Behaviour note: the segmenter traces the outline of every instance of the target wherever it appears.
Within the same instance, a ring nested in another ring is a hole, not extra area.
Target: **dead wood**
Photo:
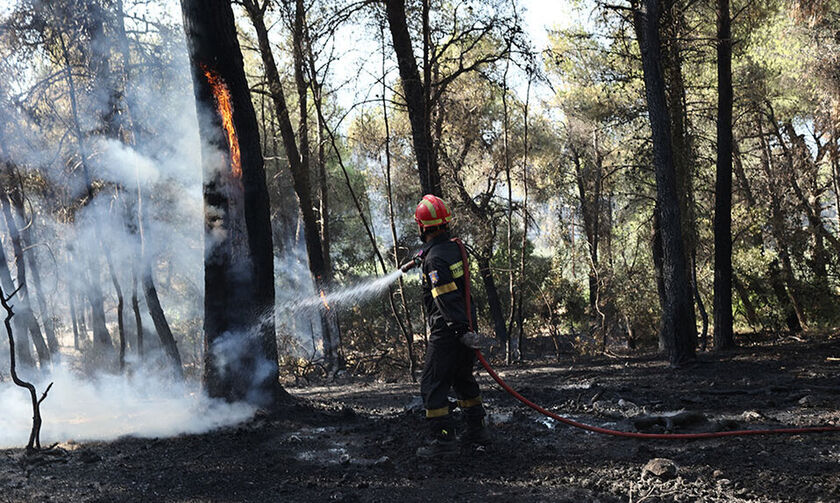
[[[42,422],[40,411],[40,405],[46,398],[53,384],[49,384],[39,399],[34,385],[21,379],[17,374],[15,352],[15,343],[10,323],[14,313],[12,308],[8,302],[20,289],[19,287],[7,297],[5,295],[0,287],[0,303],[7,313],[4,322],[10,346],[10,373],[15,384],[20,387],[26,388],[29,392],[32,404],[33,412],[33,423],[26,449],[27,453],[41,450],[40,439],[40,430]]]

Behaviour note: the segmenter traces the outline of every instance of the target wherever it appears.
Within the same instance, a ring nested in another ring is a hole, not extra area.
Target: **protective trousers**
[[[454,334],[433,335],[429,342],[425,363],[421,379],[421,392],[426,410],[426,417],[432,420],[432,425],[439,424],[443,427],[449,423],[449,406],[448,395],[449,389],[453,388],[466,420],[481,421],[485,414],[477,383],[473,375],[473,367],[475,360],[474,351],[460,343]]]

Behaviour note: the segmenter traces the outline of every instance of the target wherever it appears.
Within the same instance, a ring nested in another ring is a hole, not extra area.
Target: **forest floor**
[[[21,450],[0,450],[0,502],[35,501],[123,501],[204,502],[241,501],[361,502],[422,501],[612,502],[705,501],[713,502],[840,501],[840,433],[744,437],[697,441],[678,441],[621,439],[590,433],[554,423],[521,406],[481,373],[480,377],[495,442],[483,449],[465,449],[449,460],[423,461],[413,454],[425,429],[414,383],[384,383],[368,378],[343,378],[340,382],[288,389],[312,406],[294,408],[284,418],[258,417],[242,425],[205,434],[148,440],[128,438],[119,441],[63,444],[49,453],[26,457]],[[686,410],[697,421],[673,425],[673,432],[827,424],[840,425],[840,335],[808,336],[807,340],[756,341],[726,354],[700,354],[700,364],[675,371],[653,356],[569,361],[536,361],[501,369],[502,376],[529,398],[557,412],[588,423],[635,430],[632,418]],[[642,471],[653,458],[664,458],[672,476],[660,478]]]

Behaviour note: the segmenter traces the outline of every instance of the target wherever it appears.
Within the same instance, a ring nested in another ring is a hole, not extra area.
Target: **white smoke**
[[[43,422],[41,437],[42,445],[72,440],[79,441],[110,440],[126,436],[145,438],[161,437],[204,432],[213,429],[242,422],[252,417],[255,410],[252,406],[241,403],[229,403],[207,397],[196,382],[180,382],[168,380],[149,370],[137,370],[131,376],[101,374],[94,377],[82,377],[62,366],[55,370],[49,380],[37,383],[38,393],[42,392],[51,381],[55,383],[41,407]],[[3,412],[0,416],[0,449],[25,446],[29,436],[32,413],[30,398],[27,390],[13,385],[9,380],[0,383],[0,402]]]
[[[315,360],[323,355],[323,336],[320,315],[317,309],[296,309],[296,305],[304,299],[318,298],[318,294],[311,279],[304,243],[290,239],[285,243],[283,257],[275,257],[275,316],[280,349],[294,356]]]
[[[14,103],[0,92],[0,113],[4,118],[8,155],[27,180],[43,180],[44,192],[27,183],[26,210],[37,215],[31,230],[36,245],[26,251],[38,260],[47,305],[64,353],[49,375],[19,366],[20,376],[37,382],[39,393],[51,382],[55,383],[43,405],[42,444],[70,440],[110,440],[121,436],[154,437],[202,432],[248,419],[255,412],[251,405],[231,404],[208,398],[197,381],[173,382],[156,367],[170,362],[161,351],[140,283],[137,287],[145,339],[145,363],[138,362],[134,318],[130,302],[135,269],[140,259],[140,233],[126,225],[137,218],[136,194],[141,189],[143,256],[150,263],[159,298],[189,375],[201,374],[203,358],[204,218],[202,190],[203,156],[224,156],[201,142],[185,44],[177,9],[169,13],[148,8],[148,3],[126,2],[126,9],[142,9],[140,17],[159,15],[160,34],[146,41],[160,46],[158,65],[152,60],[145,71],[133,70],[126,88],[135,141],[133,147],[99,135],[101,120],[98,112],[107,107],[108,93],[90,91],[78,81],[80,121],[85,134],[88,169],[98,191],[92,201],[79,202],[87,194],[75,135],[56,126],[44,131],[32,124]],[[98,282],[105,296],[105,316],[115,351],[109,357],[109,365],[116,366],[118,340],[116,295],[103,251],[109,251],[125,302],[124,315],[128,342],[126,376],[90,372],[86,365],[92,344],[91,306],[84,294],[91,282]],[[0,448],[25,446],[31,425],[31,405],[27,390],[15,386],[8,377],[9,359],[5,332],[0,326]],[[77,318],[84,318],[87,330],[81,333],[81,353],[72,352],[73,330],[70,313],[70,292],[76,293]],[[13,278],[16,272],[8,229],[0,215],[0,237]],[[35,300],[35,290],[29,282],[29,299],[42,328],[45,318]],[[58,113],[67,113],[61,102]],[[55,85],[66,86],[60,78]]]

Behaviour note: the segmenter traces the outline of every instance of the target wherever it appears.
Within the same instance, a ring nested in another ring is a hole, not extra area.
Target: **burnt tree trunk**
[[[388,23],[398,64],[399,72],[408,112],[412,133],[412,141],[417,161],[422,193],[442,196],[439,168],[433,145],[428,111],[429,107],[415,57],[408,28],[405,4],[405,0],[386,0],[385,4]]]
[[[14,315],[12,307],[8,304],[8,300],[4,291],[0,289],[0,303],[6,314],[4,322],[10,348],[9,356],[10,360],[9,372],[15,385],[22,387],[27,389],[30,395],[33,412],[33,421],[28,442],[26,448],[28,453],[41,449],[40,438],[40,432],[42,424],[42,418],[40,410],[40,406],[46,397],[53,383],[49,383],[39,400],[37,397],[36,389],[34,385],[21,379],[17,373],[16,362],[16,346],[10,322]]]
[[[653,155],[657,192],[657,202],[663,254],[664,309],[662,324],[663,337],[672,366],[678,366],[695,360],[696,331],[688,270],[682,237],[679,204],[677,194],[668,109],[665,93],[665,86],[660,65],[659,8],[657,0],[644,0],[644,11],[636,10],[634,19],[642,58],[645,86],[653,143]]]
[[[204,382],[210,396],[234,400],[244,400],[266,407],[275,407],[286,394],[278,382],[279,373],[274,318],[274,284],[273,251],[268,196],[257,122],[245,73],[230,2],[225,0],[182,0],[181,4],[199,119],[199,131],[201,140],[219,150],[223,155],[204,150],[203,155],[205,222],[205,359]]]
[[[664,261],[660,220],[658,207],[654,206],[653,212],[651,236],[652,257],[654,266],[654,271],[660,308],[663,314],[660,320],[658,335],[658,350],[662,353],[667,350],[667,344],[665,338],[664,324],[665,320],[664,314],[666,310],[666,294],[664,278]]]
[[[513,338],[512,336],[516,305],[515,272],[513,265],[512,247],[513,243],[513,231],[512,227],[513,215],[512,181],[511,170],[509,128],[510,118],[507,95],[508,91],[507,83],[510,61],[507,57],[502,83],[503,135],[502,147],[503,151],[503,164],[507,193],[506,230],[506,247],[508,278],[508,301],[507,332],[508,336],[505,351],[505,363],[509,365],[514,358]]]
[[[665,0],[662,4],[663,10],[659,26],[663,32],[662,51],[663,76],[666,86],[666,102],[668,106],[678,203],[680,211],[681,233],[687,259],[695,255],[697,237],[695,211],[695,201],[693,193],[693,173],[692,166],[695,156],[692,151],[692,141],[688,131],[685,83],[683,72],[682,46],[685,38],[685,18],[682,4],[673,0]],[[690,284],[693,302],[700,297],[693,292],[696,288],[694,280],[695,274],[693,261],[687,260],[688,269],[687,274],[692,280]],[[696,324],[695,310],[692,305],[692,323]]]
[[[716,350],[728,349],[735,346],[733,330],[732,299],[732,249],[731,226],[733,141],[732,120],[733,106],[731,25],[729,0],[718,0],[717,68],[718,82],[717,154],[716,173],[714,229],[714,298],[713,305],[714,327],[714,346]]]
[[[532,81],[533,77],[529,72],[529,78],[526,90],[526,98],[523,113],[524,119],[522,180],[524,196],[522,205],[523,225],[523,232],[521,240],[521,250],[518,281],[518,289],[520,293],[518,298],[516,319],[518,328],[517,345],[518,357],[520,361],[524,360],[523,340],[525,340],[523,307],[525,300],[525,290],[527,249],[529,221],[528,202],[529,204],[528,165],[529,143],[529,110]]]
[[[152,274],[151,265],[145,261],[142,273],[142,289],[149,312],[162,345],[173,366],[176,376],[183,377],[182,360],[174,337],[159,300]],[[142,321],[135,310],[135,323],[140,338],[142,338]],[[133,308],[137,309],[136,293],[133,293],[132,300]],[[142,339],[139,339],[138,343],[142,349]],[[271,301],[273,307],[273,295]]]
[[[264,16],[267,4],[261,6],[254,0],[243,0],[243,4],[255,29],[265,73],[274,107],[283,143],[293,180],[294,189],[297,196],[304,229],[304,236],[310,271],[316,290],[322,292],[326,290],[329,275],[324,257],[319,225],[315,214],[308,165],[303,162],[308,159],[308,143],[299,149],[290,117],[282,84],[271,46]],[[320,311],[325,356],[329,369],[337,369],[343,365],[340,355],[340,343],[336,324],[325,306]],[[306,158],[302,155],[303,149],[307,151]]]

